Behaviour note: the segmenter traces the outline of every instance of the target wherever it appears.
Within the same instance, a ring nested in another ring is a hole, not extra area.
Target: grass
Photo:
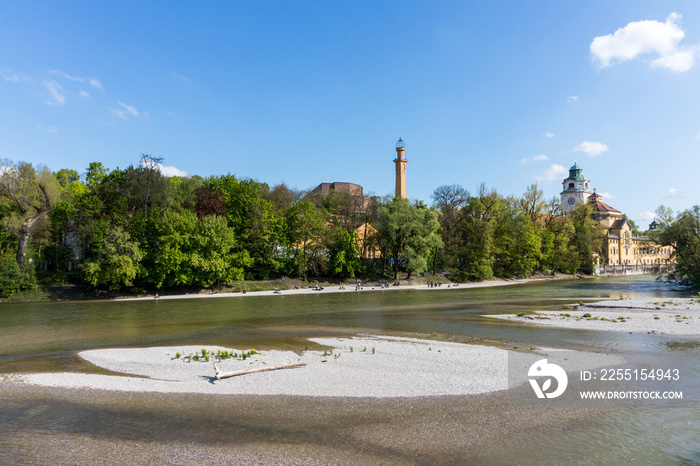
[[[224,350],[218,349],[214,352],[203,347],[200,352],[192,353],[184,356],[178,351],[173,359],[181,359],[186,362],[197,361],[211,362],[209,361],[219,362],[230,359],[237,359],[244,360],[256,354],[261,354],[254,349],[237,353],[232,350]]]

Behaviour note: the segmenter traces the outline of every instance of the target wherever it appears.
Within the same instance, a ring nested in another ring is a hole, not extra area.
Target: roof
[[[611,224],[610,229],[620,229],[624,227],[625,223],[627,223],[627,220],[625,219],[620,219],[615,221]]]
[[[571,180],[580,181],[587,181],[587,178],[583,175],[581,167],[575,161],[575,163],[569,170],[569,177],[564,180],[564,182]]]
[[[596,193],[589,196],[588,201],[593,207],[594,214],[601,214],[609,216],[622,216],[621,212],[607,204],[601,201],[602,196]]]

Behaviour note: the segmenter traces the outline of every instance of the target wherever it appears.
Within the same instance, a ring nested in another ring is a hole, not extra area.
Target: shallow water
[[[502,407],[502,396],[413,400],[409,403],[369,400],[351,402],[282,397],[254,398],[258,414],[248,412],[239,400],[144,395],[136,394],[66,395],[60,390],[7,389],[0,391],[0,425],[12,426],[11,435],[0,436],[0,460],[23,457],[29,462],[44,462],[38,452],[45,438],[62,439],[72,446],[86,444],[85,451],[102,452],[115,443],[128,450],[130,443],[143,439],[166,450],[189,444],[191,452],[224,454],[259,452],[258,461],[326,459],[346,459],[352,462],[462,462],[470,460],[505,463],[693,463],[698,461],[700,410],[697,400],[684,400],[683,409],[644,405],[562,413],[548,423],[551,413]],[[136,347],[193,344],[303,350],[310,337],[353,335],[360,333],[409,335],[460,341],[479,341],[504,347],[543,346],[618,354],[637,364],[660,365],[676,364],[684,370],[683,389],[690,395],[698,391],[698,338],[541,328],[481,317],[485,314],[560,308],[562,304],[605,298],[648,296],[677,297],[684,294],[647,277],[636,277],[542,282],[502,287],[424,291],[395,290],[337,294],[204,299],[127,302],[93,302],[3,305],[0,309],[0,373],[51,371],[98,371],[75,357],[80,350],[109,347]],[[237,415],[240,422],[224,421],[217,406]],[[308,423],[298,423],[289,413],[298,411],[310,416]],[[233,436],[241,440],[229,444],[223,440]],[[139,459],[136,448],[131,459]],[[326,418],[345,420],[330,423]]]

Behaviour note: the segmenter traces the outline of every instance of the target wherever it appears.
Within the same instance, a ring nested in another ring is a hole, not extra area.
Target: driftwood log
[[[308,363],[295,363],[286,365],[272,366],[259,368],[232,372],[226,373],[220,371],[218,367],[214,363],[215,375],[216,379],[220,380],[224,378],[228,378],[248,374],[269,371],[289,368],[306,366]]]

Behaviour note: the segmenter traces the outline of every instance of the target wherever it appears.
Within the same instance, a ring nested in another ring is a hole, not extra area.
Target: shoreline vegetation
[[[216,287],[203,288],[199,287],[159,290],[145,290],[128,294],[123,291],[100,290],[88,286],[72,285],[39,285],[36,290],[19,292],[8,298],[0,298],[0,303],[17,303],[104,300],[143,300],[154,299],[156,295],[161,299],[188,299],[214,297],[234,297],[302,294],[389,290],[435,290],[458,289],[513,285],[540,281],[594,278],[594,275],[576,274],[549,274],[539,273],[526,278],[495,278],[470,282],[452,282],[444,274],[420,276],[409,279],[403,277],[398,280],[375,280],[319,278],[307,280],[284,278],[276,280],[242,281]]]
[[[529,185],[521,196],[501,194],[481,183],[473,194],[458,185],[440,186],[433,191],[431,206],[422,200],[364,195],[361,190],[298,190],[230,175],[166,177],[158,169],[161,160],[143,153],[138,165],[110,170],[98,162],[91,162],[83,176],[73,169],[52,170],[23,162],[5,161],[0,178],[0,297],[21,296],[4,302],[114,298],[157,290],[161,295],[190,294],[200,289],[220,292],[265,291],[265,287],[284,289],[289,280],[297,280],[297,288],[313,285],[312,277],[331,277],[323,287],[355,285],[359,281],[400,282],[429,273],[462,283],[477,283],[481,280],[527,278],[541,274],[593,274],[607,233],[593,218],[593,207],[586,203],[563,212],[559,196],[547,201],[537,184]]]

